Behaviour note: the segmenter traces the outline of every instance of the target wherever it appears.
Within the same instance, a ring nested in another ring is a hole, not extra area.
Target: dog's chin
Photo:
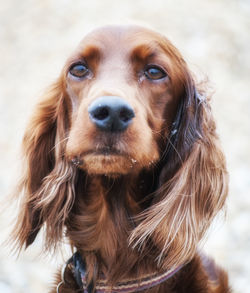
[[[101,154],[88,154],[82,157],[82,163],[79,167],[85,170],[88,174],[97,175],[103,175],[111,177],[117,177],[128,174],[133,173],[135,173],[138,168],[138,164],[136,160],[132,158],[125,156],[117,154],[107,154],[109,155]]]

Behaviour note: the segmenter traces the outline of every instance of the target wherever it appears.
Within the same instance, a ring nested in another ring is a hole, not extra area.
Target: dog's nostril
[[[134,113],[129,109],[125,108],[121,110],[119,115],[120,119],[124,122],[128,122],[130,120],[134,117]]]
[[[103,120],[107,118],[109,115],[109,111],[107,107],[100,107],[93,115],[94,118],[99,120]]]

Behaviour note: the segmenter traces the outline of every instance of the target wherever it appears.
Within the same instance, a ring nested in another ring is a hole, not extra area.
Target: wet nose
[[[113,96],[102,96],[93,101],[90,105],[88,109],[90,119],[100,130],[112,132],[121,132],[127,129],[132,120],[135,116],[134,110],[126,101],[119,97]]]

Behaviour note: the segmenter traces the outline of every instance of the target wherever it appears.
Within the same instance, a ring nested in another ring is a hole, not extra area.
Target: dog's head
[[[68,61],[62,75],[66,95],[70,106],[69,121],[70,126],[68,139],[66,145],[66,157],[75,162],[88,173],[97,174],[118,175],[141,171],[144,168],[150,168],[157,163],[164,152],[176,114],[178,105],[188,91],[195,96],[195,90],[185,64],[178,52],[168,40],[151,31],[136,27],[123,28],[107,27],[95,31],[84,38],[77,50]]]

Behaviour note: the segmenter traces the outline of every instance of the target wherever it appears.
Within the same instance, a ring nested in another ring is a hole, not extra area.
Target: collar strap
[[[68,261],[65,266],[71,265],[72,271],[75,278],[77,285],[82,289],[84,293],[111,293],[109,292],[116,293],[124,293],[137,292],[152,288],[160,284],[169,279],[179,271],[182,267],[181,265],[175,269],[169,270],[163,273],[158,273],[158,272],[151,274],[145,275],[139,278],[135,279],[129,279],[123,280],[117,283],[113,286],[108,285],[106,278],[101,278],[96,281],[95,286],[95,291],[93,291],[93,283],[88,284],[87,282],[86,267],[86,263],[83,261],[79,252],[76,252]]]

